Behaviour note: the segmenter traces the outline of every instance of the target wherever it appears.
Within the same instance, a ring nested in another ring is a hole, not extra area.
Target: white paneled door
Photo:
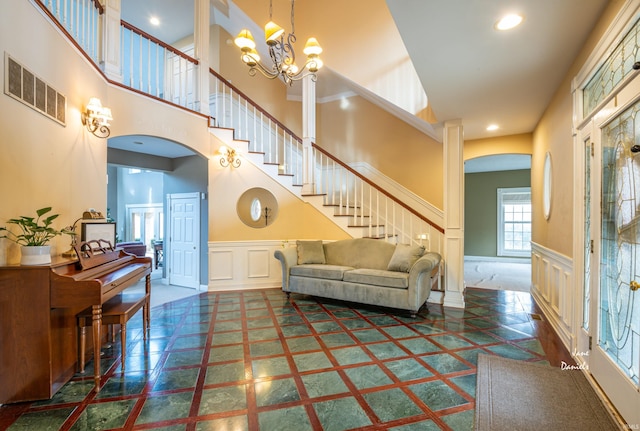
[[[200,198],[199,193],[168,194],[168,202],[170,221],[170,235],[168,247],[169,257],[168,261],[169,273],[169,284],[174,285],[193,288],[198,288],[199,284],[200,226]]]

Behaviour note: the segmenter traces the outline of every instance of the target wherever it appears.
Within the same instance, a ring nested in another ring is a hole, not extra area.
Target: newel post
[[[107,78],[113,81],[121,83],[123,79],[121,59],[121,45],[120,41],[121,29],[121,0],[106,0],[104,3],[104,12],[102,20],[102,40],[101,67]]]
[[[303,183],[302,194],[315,194],[315,182],[313,151],[312,145],[316,137],[316,86],[315,77],[308,75],[303,78],[302,107],[302,119],[303,135],[302,139],[303,147],[303,165],[302,167],[303,171],[302,175]]]
[[[210,115],[210,107],[209,100],[210,96],[209,79],[210,60],[209,55],[210,49],[210,39],[209,35],[210,31],[210,7],[209,0],[194,0],[194,56],[199,62],[196,71],[195,84],[196,82],[195,97],[196,97],[194,109],[199,110],[202,114]]]

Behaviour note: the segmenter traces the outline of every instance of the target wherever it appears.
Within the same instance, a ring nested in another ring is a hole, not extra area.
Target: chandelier
[[[302,52],[307,56],[305,64],[300,68],[295,64],[295,54],[293,45],[296,41],[294,22],[294,4],[295,0],[291,0],[291,33],[285,36],[285,30],[272,21],[272,0],[269,1],[269,21],[265,26],[265,39],[273,65],[269,67],[261,63],[253,37],[248,29],[243,29],[235,39],[235,44],[242,50],[241,59],[249,68],[249,75],[254,76],[258,71],[268,78],[273,79],[280,77],[285,83],[290,85],[295,81],[299,80],[310,74],[315,81],[317,72],[323,64],[319,56],[323,51],[315,37],[309,37]]]

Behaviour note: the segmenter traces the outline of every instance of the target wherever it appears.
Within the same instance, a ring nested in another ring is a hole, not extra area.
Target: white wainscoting
[[[208,270],[209,274],[208,285],[208,291],[251,289],[282,287],[281,268],[280,263],[274,256],[274,251],[283,247],[283,241],[270,241],[208,242]]]
[[[542,310],[549,322],[557,333],[568,350],[572,352],[576,330],[572,327],[574,320],[574,313],[576,302],[580,300],[573,290],[573,263],[571,258],[532,242],[532,282],[531,293],[536,303]]]

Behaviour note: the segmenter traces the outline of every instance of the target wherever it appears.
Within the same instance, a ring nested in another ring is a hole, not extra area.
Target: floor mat
[[[554,367],[482,354],[478,356],[478,365],[476,393],[475,429],[480,431],[485,430],[517,430],[521,431],[546,429],[551,430],[615,430],[619,429],[580,370],[564,370]]]

